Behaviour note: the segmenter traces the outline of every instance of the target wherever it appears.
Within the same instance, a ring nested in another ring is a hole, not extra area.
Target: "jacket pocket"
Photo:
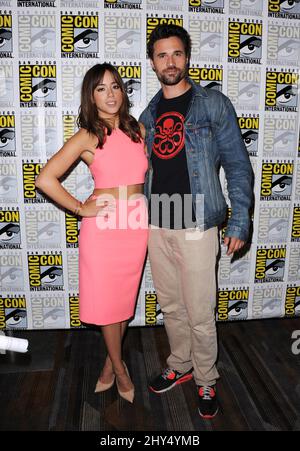
[[[212,137],[212,129],[211,124],[207,123],[201,124],[203,123],[199,124],[186,123],[185,125],[187,133],[198,138],[200,138],[207,139]]]
[[[210,126],[198,126],[200,127],[195,127],[193,130],[193,132],[198,139],[211,139],[212,137],[212,131]]]

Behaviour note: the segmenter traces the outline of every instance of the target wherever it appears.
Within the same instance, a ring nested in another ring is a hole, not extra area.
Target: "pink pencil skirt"
[[[122,199],[115,200],[115,211],[108,213],[106,217],[102,216],[82,219],[79,238],[79,294],[80,320],[85,323],[100,325],[107,325],[123,321],[133,317],[147,249],[148,233],[148,218],[146,200],[142,195],[138,202]]]

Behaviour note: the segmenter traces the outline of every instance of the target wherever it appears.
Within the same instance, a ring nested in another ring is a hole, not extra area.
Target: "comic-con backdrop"
[[[253,239],[249,252],[242,258],[231,261],[222,245],[218,279],[218,300],[216,316],[219,321],[276,317],[293,317],[300,314],[300,175],[299,126],[300,0],[63,0],[41,1],[4,0],[0,2],[0,232],[0,329],[19,329],[80,328],[78,288],[78,239],[81,222],[71,214],[63,212],[35,189],[35,179],[44,164],[76,130],[81,82],[86,71],[97,62],[109,61],[117,66],[133,105],[132,114],[137,117],[160,86],[146,56],[146,42],[155,26],[161,23],[176,23],[190,31],[193,47],[189,76],[197,83],[210,89],[220,90],[229,97],[235,106],[242,135],[248,150],[255,174],[255,209],[253,215]],[[163,320],[153,287],[149,263],[146,263],[133,325],[160,325]],[[85,164],[81,161],[66,177],[63,184],[77,199],[85,200],[93,190],[93,181]],[[221,179],[229,206],[225,176],[221,172]]]

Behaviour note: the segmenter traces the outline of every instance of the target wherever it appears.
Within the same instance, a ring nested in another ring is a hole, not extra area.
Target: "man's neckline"
[[[168,98],[164,97],[163,93],[162,95],[162,99],[166,101],[170,101],[175,100],[181,97],[182,97],[187,94],[190,93],[190,92],[192,88],[191,84],[188,89],[183,93],[177,96],[169,98],[168,96]]]

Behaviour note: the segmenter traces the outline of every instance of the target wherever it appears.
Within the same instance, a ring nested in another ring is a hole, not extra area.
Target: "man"
[[[227,254],[231,255],[243,247],[247,239],[249,230],[249,211],[252,201],[252,170],[247,151],[241,136],[234,109],[229,99],[220,92],[197,86],[187,75],[191,50],[190,37],[184,28],[173,25],[160,25],[151,33],[147,48],[152,68],[156,73],[162,88],[150,102],[140,118],[146,129],[146,143],[148,148],[151,167],[146,185],[147,195],[151,194],[149,252],[153,281],[164,317],[164,322],[170,345],[171,353],[167,360],[168,367],[152,381],[149,388],[156,393],[161,393],[193,378],[198,388],[199,414],[205,418],[212,418],[217,414],[216,380],[219,376],[216,368],[217,352],[217,339],[215,318],[216,292],[215,268],[218,249],[218,225],[224,223],[227,207],[221,188],[218,173],[220,165],[224,168],[232,211],[225,234],[224,244],[228,247]],[[157,196],[177,196],[168,211],[168,222],[165,214],[167,209],[158,207]],[[185,214],[188,210],[189,199],[193,199],[189,215]],[[178,209],[178,196],[183,201]]]

